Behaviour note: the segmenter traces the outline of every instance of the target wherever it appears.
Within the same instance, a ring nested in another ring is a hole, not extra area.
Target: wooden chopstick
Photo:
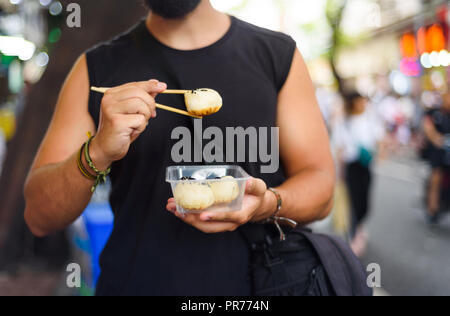
[[[169,89],[162,92],[160,93],[163,94],[185,94],[191,91],[192,90],[174,90]],[[109,88],[99,87],[91,87],[91,90],[97,92],[101,93],[105,93]]]
[[[172,90],[168,89],[161,93],[164,94],[185,94],[193,90]]]
[[[91,87],[91,91],[93,91],[104,94],[105,92],[106,94],[107,90],[109,90],[109,88],[103,88],[95,87]]]
[[[202,119],[202,116],[198,116],[190,113],[186,111],[180,110],[176,108],[171,107],[156,103],[156,107],[160,109],[175,113],[187,116],[198,119]]]
[[[160,109],[164,110],[183,115],[199,119],[203,118],[202,117],[190,113],[186,111],[171,107],[160,104],[156,104],[156,107]],[[165,92],[169,91],[168,94],[184,94],[191,90],[166,90]],[[101,93],[105,93],[109,88],[95,87],[91,87],[91,90],[97,92]],[[181,92],[184,91],[183,93]]]

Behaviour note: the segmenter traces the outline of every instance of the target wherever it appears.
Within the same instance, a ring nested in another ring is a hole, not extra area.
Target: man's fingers
[[[125,100],[132,98],[140,98],[149,107],[153,117],[156,117],[156,105],[155,98],[158,93],[149,93],[147,90],[149,89],[143,89],[147,86],[156,86],[159,84],[157,80],[153,82],[145,83],[132,83],[117,87],[111,89],[106,92],[104,97],[110,98],[116,102],[122,102]],[[152,90],[160,92],[161,89],[157,90]],[[167,86],[163,83],[164,87]]]
[[[166,209],[170,212],[174,213],[176,210],[176,205],[175,200],[174,198],[170,198],[167,203]]]
[[[205,216],[202,214],[185,214],[183,215],[177,212],[175,198],[170,198],[167,203],[166,209],[188,224],[206,233],[214,233],[226,231],[232,231],[236,229],[239,225],[233,221],[219,220],[205,220]]]
[[[127,99],[134,98],[139,98],[149,106],[154,105],[155,101],[153,97],[145,91],[142,89],[135,87],[131,86],[126,88],[125,87],[122,91],[112,93],[113,98],[118,102],[123,101]]]
[[[115,124],[119,125],[119,127],[125,127],[131,129],[130,134],[133,132],[137,132],[138,134],[142,133],[145,129],[148,121],[143,114],[128,114],[126,115],[118,115],[115,119],[114,117]]]
[[[136,87],[142,89],[148,93],[160,93],[167,89],[167,85],[163,82],[161,82],[155,79],[150,79],[152,80],[133,82],[127,83],[122,85],[110,88],[107,92],[108,93],[114,93],[119,92],[132,87]]]
[[[216,221],[221,222],[226,222],[233,223],[241,225],[241,224],[245,224],[249,219],[247,213],[242,211],[236,211],[234,212],[227,212],[209,213],[207,212],[200,214],[200,220],[204,221],[205,222],[212,222]]]
[[[267,187],[264,181],[260,179],[254,178],[252,178],[248,180],[246,184],[246,194],[249,194],[259,196],[260,196],[266,193]]]
[[[149,93],[151,94],[155,94],[164,92],[167,88],[167,84],[163,82],[160,82],[149,81],[145,82],[142,82],[141,84],[143,89]]]
[[[240,225],[244,224],[251,220],[252,214],[250,210],[254,208],[259,198],[264,195],[267,190],[267,186],[263,180],[254,178],[252,178],[247,181],[246,186],[246,197],[245,197],[242,210],[233,212],[229,212],[215,213],[205,212],[200,215],[200,219],[206,222],[210,221],[231,222]],[[245,205],[246,202],[249,205]]]
[[[112,99],[116,102],[122,102],[125,100],[133,98],[138,98],[142,100],[150,109],[152,117],[156,117],[156,105],[155,98],[157,94],[162,92],[167,89],[167,85],[157,80],[148,80],[150,81],[135,82],[126,84],[116,87],[110,89],[105,93],[104,98]]]
[[[116,107],[114,107],[113,111],[117,114],[139,114],[143,115],[148,121],[151,118],[153,113],[146,103],[144,103],[141,99],[137,98],[132,98],[134,99],[128,99],[120,103],[118,103]]]
[[[136,87],[143,90],[148,93],[151,94],[156,93],[160,93],[167,89],[167,85],[163,82],[159,82],[158,80],[153,79],[151,80],[138,82],[134,82],[126,84],[116,88],[120,91],[123,89],[132,87]]]
[[[196,228],[205,233],[209,234],[236,230],[240,226],[234,223],[220,222],[205,222],[201,220],[198,214],[188,214],[182,215],[175,211],[175,216],[182,220],[186,223]]]

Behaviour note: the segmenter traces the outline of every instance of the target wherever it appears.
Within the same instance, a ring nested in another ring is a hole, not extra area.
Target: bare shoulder
[[[298,49],[295,53],[287,80],[279,94],[277,123],[280,128],[280,152],[289,174],[293,174],[303,169],[311,167],[324,168],[324,166],[331,171],[333,167],[329,144],[328,134],[315,94],[315,89],[305,62]]]
[[[301,94],[305,97],[304,93],[307,93],[306,97],[312,98],[315,102],[315,92],[313,84],[305,61],[303,57],[298,49],[296,49],[293,57],[291,67],[286,81],[280,93],[281,97],[290,92],[294,90],[298,92],[300,91],[299,86],[304,89],[301,90]],[[300,96],[300,92],[296,94]]]

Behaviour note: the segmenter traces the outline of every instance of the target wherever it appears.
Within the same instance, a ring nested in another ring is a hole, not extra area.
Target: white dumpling
[[[236,180],[230,176],[226,176],[228,177],[223,177],[220,181],[216,181],[210,182],[210,186],[212,191],[214,195],[214,199],[216,204],[223,203],[229,203],[233,201],[238,197],[239,193],[239,186]]]
[[[177,204],[183,208],[187,210],[200,210],[198,211],[204,210],[208,208],[214,204],[214,196],[211,188],[207,185],[196,183],[186,183],[180,182],[175,188],[174,193],[174,197]]]
[[[185,94],[185,101],[188,112],[195,115],[200,116],[204,116],[213,114],[217,112],[222,108],[223,104],[222,98],[218,92],[214,90],[205,88],[190,91]]]

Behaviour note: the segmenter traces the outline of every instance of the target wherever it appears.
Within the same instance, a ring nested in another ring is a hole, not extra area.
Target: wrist
[[[104,152],[99,145],[97,139],[93,138],[89,146],[89,154],[92,160],[92,161],[96,167],[97,168],[102,171],[106,170],[110,167],[113,162],[111,159],[107,158],[107,157]]]
[[[271,216],[273,218],[281,216],[282,203],[282,199],[281,195],[277,189],[272,188],[268,188],[268,191],[274,196],[276,203],[276,205],[273,212]]]
[[[265,194],[264,195],[262,204],[259,212],[258,212],[256,220],[257,222],[266,220],[272,217],[277,210],[278,205],[278,201],[276,195],[272,192],[270,190],[266,190]]]

